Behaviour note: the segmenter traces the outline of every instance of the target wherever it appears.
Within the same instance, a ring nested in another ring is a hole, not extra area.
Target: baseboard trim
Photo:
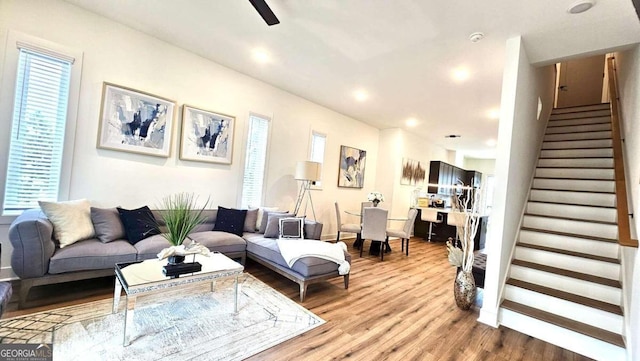
[[[498,314],[498,310],[496,309],[487,309],[487,307],[482,307],[480,311],[480,314],[478,319],[476,320],[479,322],[485,324],[494,328],[498,328],[500,324],[499,325]]]

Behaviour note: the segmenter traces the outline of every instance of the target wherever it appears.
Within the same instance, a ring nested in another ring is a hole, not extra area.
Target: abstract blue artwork
[[[163,157],[169,157],[171,148],[172,131],[173,127],[175,102],[146,93],[104,82],[103,88],[102,107],[98,138],[98,147],[108,149],[133,152]]]
[[[232,160],[233,141],[234,137],[235,117],[222,114],[183,105],[182,130],[180,153],[180,159],[216,163],[231,164]]]
[[[338,185],[339,187],[356,188],[363,188],[364,180],[366,157],[366,151],[342,145],[340,153],[340,163]]]

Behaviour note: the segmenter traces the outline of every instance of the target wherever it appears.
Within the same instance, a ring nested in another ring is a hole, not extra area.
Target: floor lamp
[[[299,211],[306,194],[307,195],[304,213],[306,217],[307,206],[310,202],[313,215],[315,222],[316,217],[310,190],[311,184],[316,181],[320,181],[321,163],[310,161],[299,161],[296,166],[296,171],[294,177],[297,180],[303,181],[297,199],[294,214],[297,215]]]

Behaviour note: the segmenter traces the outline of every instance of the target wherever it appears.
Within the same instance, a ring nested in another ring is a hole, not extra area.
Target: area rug
[[[124,315],[124,295],[121,299],[118,313],[111,314],[112,299],[104,300],[4,320],[0,321],[0,335],[3,343],[53,343],[53,360],[241,360],[294,337],[323,324],[323,320],[249,274],[243,274],[240,279],[238,314],[233,313],[233,280],[218,281],[211,293],[211,284],[203,284],[147,296],[138,296],[134,318],[134,331],[130,333],[131,345],[123,347]]]

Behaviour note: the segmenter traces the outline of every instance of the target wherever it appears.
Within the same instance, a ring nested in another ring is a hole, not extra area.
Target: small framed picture
[[[99,126],[97,146],[99,148],[130,152],[162,157],[169,157],[171,148],[175,103],[174,101],[136,90],[104,82],[103,87],[100,122]]]
[[[232,164],[232,157],[235,121],[235,117],[197,108],[184,104],[183,109],[180,154],[180,159],[187,160],[215,163]]]

